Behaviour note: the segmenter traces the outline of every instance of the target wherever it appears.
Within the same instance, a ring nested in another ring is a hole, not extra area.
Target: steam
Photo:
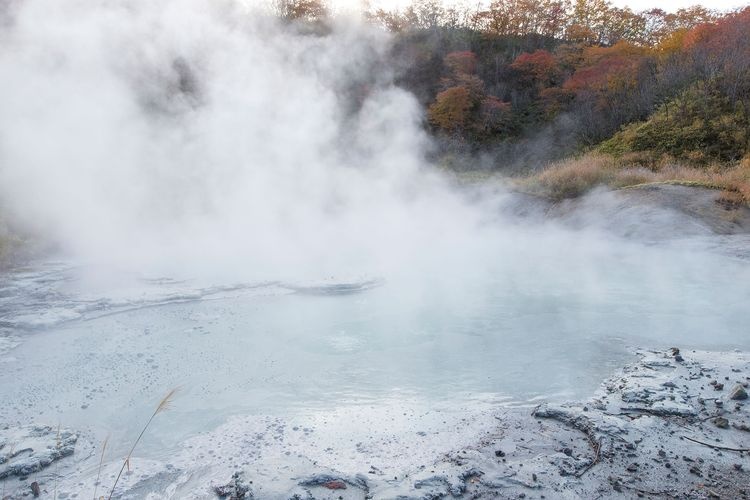
[[[548,288],[579,293],[591,300],[603,291],[614,265],[635,273],[634,290],[668,291],[680,279],[705,280],[712,267],[667,256],[644,256],[643,249],[545,225],[533,228],[500,217],[497,205],[486,200],[470,202],[456,192],[423,160],[430,144],[422,128],[423,115],[414,97],[394,85],[388,62],[388,35],[346,18],[322,34],[281,23],[233,1],[177,0],[160,2],[112,0],[95,3],[85,1],[25,0],[6,9],[0,52],[0,195],[11,217],[55,243],[63,252],[87,263],[157,273],[239,279],[316,279],[362,275],[389,278],[400,273],[415,276],[428,288],[439,279],[453,289],[491,271],[508,291],[538,295]],[[506,196],[493,193],[492,201]]]
[[[154,2],[64,2],[31,0],[20,3],[2,36],[0,99],[2,194],[12,215],[81,259],[123,264],[215,267],[231,264],[263,275],[260,270],[333,272],[342,266],[377,267],[402,256],[380,252],[385,246],[409,252],[452,226],[465,225],[468,210],[433,177],[422,172],[425,143],[419,108],[411,96],[392,85],[384,55],[388,45],[384,34],[350,23],[335,26],[328,35],[303,34],[232,2],[187,1]]]

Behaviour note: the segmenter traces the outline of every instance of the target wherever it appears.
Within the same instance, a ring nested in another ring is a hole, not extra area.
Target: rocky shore
[[[679,350],[675,348],[665,351],[638,351],[639,359],[609,378],[589,400],[562,404],[543,403],[533,408],[506,408],[495,410],[493,427],[475,439],[430,460],[415,456],[413,464],[396,474],[373,465],[357,474],[345,473],[313,460],[299,470],[280,462],[275,476],[262,475],[249,465],[227,470],[204,468],[205,475],[191,469],[177,455],[173,463],[139,462],[138,476],[125,480],[115,493],[118,498],[230,498],[337,499],[540,498],[750,498],[750,403],[747,386],[750,381],[750,356],[744,353]],[[55,489],[70,498],[83,497],[94,486],[93,447],[73,431],[42,427],[0,429],[0,475],[4,499],[50,496]],[[101,478],[108,478],[112,471],[106,464]],[[335,456],[325,463],[336,464]]]
[[[588,401],[558,405],[543,404],[530,411],[513,409],[498,412],[496,433],[483,437],[474,444],[438,458],[434,463],[419,465],[403,478],[384,477],[377,469],[353,476],[341,475],[330,469],[302,479],[285,497],[313,499],[386,498],[416,499],[459,498],[601,498],[615,497],[638,498],[748,498],[750,494],[750,414],[747,391],[750,374],[750,359],[746,354],[672,350],[665,352],[641,351],[639,360],[603,383],[601,389]],[[215,493],[226,498],[267,498],[268,487],[239,472],[226,484],[212,486]]]

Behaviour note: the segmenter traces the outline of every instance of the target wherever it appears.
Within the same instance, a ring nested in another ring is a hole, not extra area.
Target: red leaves
[[[560,69],[556,60],[551,53],[545,50],[537,50],[532,53],[523,53],[517,57],[511,65],[512,68],[520,73],[525,77],[531,80],[545,84],[549,84],[559,75]]]
[[[638,67],[646,54],[646,49],[638,47],[626,42],[619,42],[611,47],[590,47],[585,50],[583,56],[583,66],[576,70],[574,74],[563,84],[563,89],[578,93],[584,91],[605,91],[634,84]]]

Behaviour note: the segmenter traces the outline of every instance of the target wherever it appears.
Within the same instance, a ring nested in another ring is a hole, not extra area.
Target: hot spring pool
[[[589,396],[606,376],[633,357],[633,347],[749,348],[747,299],[750,267],[746,261],[691,248],[688,252],[625,243],[570,258],[577,247],[532,252],[531,258],[455,269],[442,275],[421,274],[422,282],[409,273],[354,280],[325,279],[311,282],[216,283],[125,275],[92,286],[83,268],[60,262],[40,263],[4,276],[2,292],[3,340],[0,421],[13,425],[43,422],[83,430],[96,442],[109,434],[112,454],[122,454],[163,393],[173,387],[181,388],[171,411],[155,421],[139,451],[144,457],[164,458],[190,439],[243,416],[266,420],[335,422],[334,434],[356,444],[375,427],[389,435],[414,434],[416,428],[446,428],[498,405],[519,405]]]

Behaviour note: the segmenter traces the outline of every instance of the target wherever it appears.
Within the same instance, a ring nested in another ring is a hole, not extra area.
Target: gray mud
[[[118,498],[195,498],[322,499],[555,498],[748,498],[750,494],[750,410],[747,385],[750,380],[750,357],[743,352],[672,351],[639,351],[639,360],[616,372],[589,400],[559,404],[543,403],[533,408],[495,408],[491,421],[469,439],[459,440],[441,451],[432,444],[434,455],[407,454],[412,442],[390,443],[395,467],[389,467],[387,456],[372,454],[370,465],[355,473],[343,453],[323,458],[300,447],[292,453],[277,453],[253,438],[269,433],[276,441],[283,440],[285,424],[277,419],[269,420],[264,432],[241,425],[219,428],[213,438],[193,439],[183,450],[164,462],[134,459],[134,472],[125,477],[115,493]],[[4,429],[0,443],[1,469],[16,476],[3,482],[6,498],[14,499],[32,495],[33,482],[42,492],[59,491],[68,498],[92,496],[99,457],[92,457],[90,444],[76,445],[77,436],[70,431],[62,431],[64,454],[55,428]],[[231,455],[223,467],[209,467],[207,457],[215,452]],[[119,466],[116,462],[104,465],[101,482],[106,485]],[[8,452],[11,439],[23,445],[22,451]],[[446,438],[430,432],[425,434],[426,443]],[[19,471],[19,460],[29,465],[29,470]],[[46,473],[57,466],[57,475]]]
[[[354,476],[337,474],[334,470],[324,470],[301,481],[282,498],[394,498],[425,499],[448,498],[592,498],[615,497],[680,498],[747,498],[750,493],[750,418],[746,389],[750,376],[750,357],[740,353],[690,352],[658,352],[642,351],[640,361],[630,365],[605,382],[597,393],[587,401],[557,405],[543,404],[533,409],[511,409],[498,412],[494,432],[465,447],[436,458],[435,462],[418,465],[402,477],[385,477],[375,469]],[[245,498],[267,498],[268,485],[261,482],[248,483]]]

